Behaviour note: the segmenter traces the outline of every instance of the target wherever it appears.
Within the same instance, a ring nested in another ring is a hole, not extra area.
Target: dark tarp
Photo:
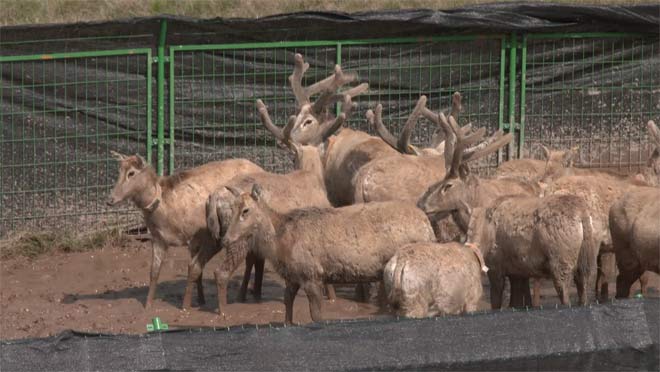
[[[67,332],[51,338],[2,342],[1,347],[1,362],[3,371],[75,370],[82,371],[146,370],[159,371],[204,370],[353,370],[618,370],[659,370],[659,338],[660,300],[654,299],[621,301],[605,305],[540,310],[488,312],[470,315],[416,320],[345,321],[284,328],[280,326],[236,327],[226,330],[188,330],[138,336],[120,335],[95,335]]]
[[[151,43],[155,47],[161,19],[168,19],[168,45],[191,44],[319,40],[327,40],[422,36],[457,34],[527,32],[623,32],[660,33],[660,5],[600,6],[524,3],[488,4],[443,11],[425,9],[363,12],[350,14],[339,12],[304,12],[271,16],[258,19],[196,19],[172,16],[128,19],[112,21],[55,25],[29,25],[0,27],[0,37],[3,41],[40,40],[67,37],[65,38],[129,35],[151,35]],[[25,54],[12,49],[0,52],[1,54]],[[132,40],[125,40],[126,47],[133,46]],[[88,45],[96,49],[98,45],[96,40]]]

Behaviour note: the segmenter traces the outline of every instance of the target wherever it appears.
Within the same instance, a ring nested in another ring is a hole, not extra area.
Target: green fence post
[[[342,61],[342,55],[341,57],[342,51],[342,45],[341,43],[337,43],[336,48],[336,63],[337,65],[341,65]],[[341,102],[337,102],[336,107],[336,111],[335,116],[338,118],[341,112]]]
[[[157,136],[157,171],[159,175],[163,175],[164,161],[164,144],[165,140],[164,131],[164,124],[165,110],[164,105],[165,93],[164,89],[165,71],[165,47],[167,28],[167,21],[162,19],[160,26],[160,30],[158,46],[158,56],[157,65],[158,69],[157,74]]]
[[[522,158],[523,153],[523,149],[525,137],[525,118],[526,86],[526,76],[527,42],[527,35],[525,34],[522,38],[521,61],[520,105],[519,133],[518,158]]]
[[[503,131],[505,129],[504,116],[505,87],[506,73],[506,51],[508,47],[509,43],[508,37],[504,36],[501,41],[500,56],[500,74],[499,97],[499,110],[498,114],[499,118],[499,127],[498,129]],[[500,149],[498,151],[497,162],[498,166],[502,161],[502,150]]]

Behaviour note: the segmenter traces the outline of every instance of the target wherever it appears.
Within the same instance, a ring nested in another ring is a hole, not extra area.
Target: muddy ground
[[[185,283],[189,256],[186,248],[172,248],[163,266],[156,300],[152,309],[145,311],[143,305],[147,295],[150,258],[150,243],[136,241],[123,248],[105,248],[101,250],[79,253],[58,253],[45,255],[33,260],[19,258],[2,261],[0,265],[0,339],[16,339],[30,337],[46,337],[67,329],[89,332],[114,333],[144,333],[151,318],[157,316],[172,327],[224,326],[255,323],[283,322],[284,308],[282,302],[283,282],[267,265],[262,301],[256,304],[248,295],[248,303],[234,302],[244,268],[237,269],[229,289],[230,297],[225,319],[216,314],[217,300],[212,274],[222,258],[222,252],[209,263],[204,274],[204,284],[208,304],[188,311],[180,310]],[[325,301],[323,311],[327,319],[378,317],[390,317],[387,309],[380,308],[375,300],[369,303],[361,303],[353,300],[353,289],[349,286],[338,288],[338,299],[334,302]],[[304,323],[311,322],[305,293],[301,289],[295,302],[294,321]],[[545,280],[542,292],[542,303],[553,307],[558,301],[550,282]],[[651,295],[656,296],[660,287],[660,277],[651,273]],[[486,285],[480,309],[488,309],[488,289]],[[576,300],[575,289],[571,292],[572,300]]]

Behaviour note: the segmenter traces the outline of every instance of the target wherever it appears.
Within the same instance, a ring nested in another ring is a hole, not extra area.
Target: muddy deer
[[[311,316],[314,321],[322,320],[322,299],[321,288],[324,283],[349,283],[378,281],[382,279],[383,268],[398,248],[407,243],[434,241],[433,231],[425,214],[412,204],[398,201],[361,204],[338,208],[309,208],[297,209],[284,214],[274,211],[259,185],[255,183],[251,193],[244,193],[237,197],[231,222],[223,238],[223,245],[228,246],[245,239],[254,239],[259,250],[257,254],[269,260],[286,284],[284,299],[286,311],[285,323],[293,322],[293,301],[301,286],[308,296]]]
[[[368,110],[367,117],[369,122],[384,141],[398,152],[374,159],[361,167],[354,176],[355,190],[354,202],[360,202],[387,201],[392,199],[415,201],[427,190],[430,185],[443,179],[445,174],[445,135],[443,126],[437,127],[430,147],[419,149],[410,143],[410,137],[418,120],[424,113],[430,111],[426,108],[427,96],[421,96],[405,124],[398,139],[387,130],[382,120],[382,105],[378,105],[374,111]],[[461,96],[457,91],[452,98],[452,108],[450,116],[456,119],[461,107]],[[469,131],[469,125],[461,129],[465,132]]]
[[[162,262],[169,247],[187,245],[191,255],[191,259],[188,269],[188,277],[183,302],[183,308],[191,308],[193,284],[197,283],[198,301],[200,305],[205,303],[201,278],[201,274],[205,264],[219,249],[214,242],[208,229],[205,218],[205,204],[209,194],[238,174],[255,173],[263,171],[259,166],[247,160],[239,159],[212,162],[168,176],[158,176],[153,167],[138,155],[128,156],[112,152],[119,163],[119,173],[116,183],[107,200],[108,205],[112,206],[129,199],[143,213],[144,221],[152,236],[152,257],[149,289],[145,305],[146,309],[152,306],[154,299]]]
[[[487,208],[468,209],[466,214],[470,215],[467,242],[475,244],[487,252],[484,257],[488,270],[490,285],[492,309],[501,308],[505,275],[521,278],[551,278],[562,304],[570,304],[568,290],[571,281],[575,280],[578,292],[580,304],[585,305],[589,302],[588,290],[595,275],[598,245],[593,232],[592,219],[583,198],[572,195],[554,195],[543,198],[536,196],[513,195],[498,198]]]
[[[309,66],[300,54],[295,54],[294,72],[288,78],[298,106],[298,113],[288,119],[295,124],[291,134],[292,141],[299,144],[319,146],[324,167],[324,177],[329,200],[335,207],[353,204],[353,179],[356,172],[365,164],[372,160],[388,155],[396,154],[396,151],[381,139],[364,132],[342,127],[353,112],[354,105],[342,104],[342,110],[338,117],[333,117],[329,107],[350,97],[354,97],[365,92],[369,85],[365,83],[338,93],[339,88],[354,81],[357,75],[343,73],[339,65],[335,66],[335,73],[321,81],[306,87],[302,87],[302,79]],[[273,123],[263,102],[258,99],[257,104],[261,120],[276,138],[281,139],[283,130]],[[311,96],[320,94],[317,100],[312,103]]]
[[[608,224],[610,210],[615,201],[622,197],[627,192],[645,186],[660,185],[658,181],[660,174],[660,132],[653,121],[648,121],[647,128],[650,139],[655,148],[646,166],[634,177],[621,177],[597,170],[585,169],[575,169],[567,168],[563,174],[549,181],[548,185],[544,192],[545,195],[558,194],[565,194],[578,195],[586,201],[594,218],[596,233],[600,238],[600,253],[598,259],[599,265],[596,283],[596,293],[600,300],[604,301],[608,299],[609,282],[613,281],[616,274],[614,251],[609,222]],[[641,285],[645,287],[644,276]]]
[[[385,267],[383,277],[384,286],[389,304],[395,309],[397,315],[415,318],[464,313],[476,311],[483,292],[481,274],[488,271],[481,248],[473,244],[462,244],[455,242],[447,243],[413,243],[400,248]]]
[[[484,131],[471,134],[463,133],[452,116],[447,117],[442,113],[437,115],[431,112],[426,112],[427,118],[435,121],[446,128],[445,132],[450,133],[445,146],[445,162],[447,169],[445,176],[441,181],[431,185],[418,201],[418,206],[433,220],[439,220],[451,215],[464,234],[467,234],[468,216],[461,212],[463,203],[471,208],[487,207],[497,198],[506,195],[539,195],[541,191],[537,184],[518,177],[503,177],[487,179],[482,179],[470,173],[468,163],[494,152],[511,141],[512,134],[503,135],[500,130],[485,141],[476,146],[472,146],[481,140]],[[520,279],[510,277],[512,287],[527,288],[524,299],[516,296],[512,297],[512,306],[521,306],[525,303],[531,303],[531,296],[527,279]],[[512,288],[512,293],[519,293]]]
[[[527,158],[521,159],[514,159],[504,162],[498,166],[495,172],[495,177],[518,177],[536,182],[556,175],[562,172],[566,168],[571,168],[577,155],[578,145],[568,150],[552,150],[542,145],[541,146],[545,160],[540,160]]]
[[[616,298],[629,297],[631,285],[640,278],[644,271],[653,271],[660,274],[660,188],[654,187],[641,187],[630,191],[624,195],[613,204],[609,212],[609,223],[616,260],[619,271],[616,281]],[[645,289],[642,285],[642,294]]]
[[[295,171],[285,174],[262,172],[240,175],[234,178],[223,187],[210,195],[207,204],[207,224],[214,237],[219,243],[230,222],[233,199],[243,192],[249,192],[254,184],[260,184],[263,193],[268,195],[269,206],[278,213],[286,213],[295,209],[311,207],[326,208],[331,207],[326,194],[321,161],[317,147],[298,145],[290,139],[293,122],[289,122],[283,131],[282,143],[295,155]],[[226,247],[227,253],[224,260],[215,272],[216,283],[218,290],[219,305],[218,310],[221,316],[227,305],[227,286],[229,279],[243,258],[247,259],[243,281],[238,295],[240,302],[245,300],[248,283],[253,265],[256,269],[255,273],[254,294],[256,298],[260,299],[264,265],[264,258],[254,253],[262,250],[258,247],[252,247],[258,241],[241,241],[235,247],[231,246]],[[330,285],[327,296],[334,300],[334,291]],[[351,103],[349,98],[346,103]]]

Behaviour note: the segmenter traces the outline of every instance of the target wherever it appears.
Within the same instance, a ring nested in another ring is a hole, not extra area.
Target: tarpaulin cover
[[[559,32],[627,32],[660,33],[660,5],[592,6],[522,2],[520,3],[488,4],[443,11],[424,9],[364,12],[351,14],[340,12],[305,12],[277,15],[256,19],[196,19],[180,17],[167,17],[170,31],[168,44],[224,43],[281,41],[353,39],[383,37],[423,37],[431,35],[457,33]],[[79,37],[127,34],[152,34],[156,42],[161,17],[127,19],[118,21],[36,26],[32,25],[0,27],[1,37],[6,41],[51,39],[53,35],[65,35],[69,37]]]
[[[531,370],[659,370],[659,338],[660,302],[654,299],[621,301],[605,305],[540,310],[488,312],[471,315],[415,320],[344,321],[285,328],[280,326],[236,327],[226,330],[188,330],[138,336],[122,335],[95,335],[65,332],[56,337],[6,342],[1,343],[1,362],[3,371],[75,370],[80,371],[148,370],[155,371],[204,370],[343,370]]]

